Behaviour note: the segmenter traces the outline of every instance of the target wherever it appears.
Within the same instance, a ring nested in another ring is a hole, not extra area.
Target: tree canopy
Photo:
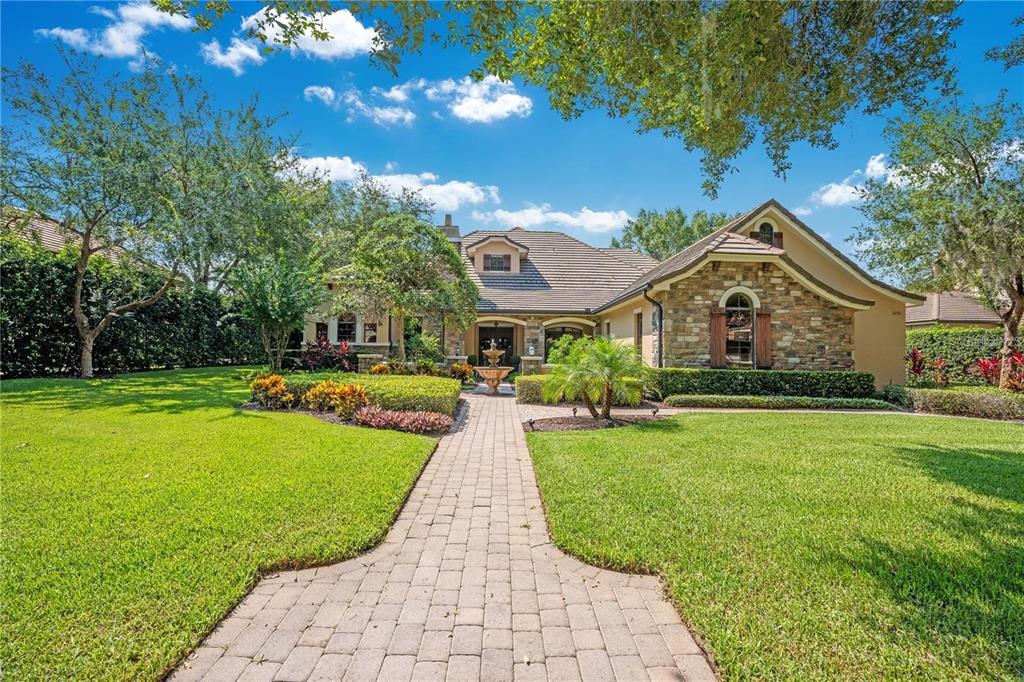
[[[635,249],[660,261],[668,258],[729,222],[735,215],[722,212],[710,212],[699,210],[689,215],[679,208],[674,208],[661,212],[654,210],[641,209],[636,216],[627,222],[621,238],[612,238],[611,247]]]
[[[443,233],[434,226],[408,213],[397,213],[379,218],[369,229],[359,234],[350,255],[349,263],[337,271],[337,305],[340,309],[365,311],[393,317],[399,330],[404,330],[406,320],[413,316],[436,316],[458,328],[466,328],[476,315],[477,289],[466,273],[459,255]],[[397,353],[400,360],[405,360],[404,334],[399,332]]]
[[[954,0],[810,3],[799,0],[716,2],[631,2],[575,0],[485,3],[450,0],[443,4],[362,2],[344,3],[360,18],[374,23],[377,33],[373,58],[396,73],[402,55],[420,50],[426,40],[462,46],[481,60],[473,76],[519,77],[546,90],[552,107],[568,120],[595,109],[636,123],[638,130],[680,139],[685,149],[701,151],[706,193],[713,197],[739,155],[760,137],[778,175],[789,169],[788,151],[796,141],[831,148],[837,144],[831,131],[854,108],[874,114],[895,103],[914,105],[928,84],[948,77],[947,54],[957,22]],[[268,44],[288,45],[304,35],[327,40],[322,16],[336,5],[325,0],[267,0],[248,27],[251,36]],[[192,15],[203,30],[233,10],[229,0],[155,0],[159,9]]]
[[[885,133],[892,147],[892,165],[886,177],[867,182],[860,210],[868,221],[858,230],[857,242],[869,265],[919,290],[968,289],[979,293],[983,302],[1000,315],[1004,325],[1003,359],[1009,358],[1024,312],[1024,118],[1021,106],[1008,101],[1005,91],[992,105],[961,107],[955,99],[915,110],[905,117],[892,119]],[[1004,377],[1009,364],[1003,361]]]

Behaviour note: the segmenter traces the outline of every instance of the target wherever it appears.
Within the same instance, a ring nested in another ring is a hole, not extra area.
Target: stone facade
[[[704,367],[710,366],[710,307],[718,306],[725,291],[734,286],[743,286],[753,291],[771,314],[773,369],[834,370],[853,369],[853,310],[828,301],[806,288],[783,271],[771,264],[729,262],[718,262],[717,270],[709,264],[694,274],[671,284],[670,289],[661,295],[664,308],[665,367],[695,366]]]

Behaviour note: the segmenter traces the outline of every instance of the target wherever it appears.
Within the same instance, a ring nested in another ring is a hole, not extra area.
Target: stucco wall
[[[759,263],[720,262],[717,271],[709,264],[689,277],[674,282],[666,294],[665,311],[665,366],[710,366],[710,307],[720,305],[723,294],[733,286],[748,287],[770,311],[772,330],[772,356],[774,369],[834,370],[851,369],[854,363],[854,311],[831,302],[810,291],[773,264],[764,268]]]
[[[642,312],[642,333],[640,341],[642,358],[645,363],[652,366],[655,364],[655,345],[653,321],[654,306],[639,296],[627,304],[614,309],[606,313],[602,316],[597,332],[604,335],[609,327],[613,339],[621,343],[632,345],[636,344],[634,322],[634,315],[638,312]]]
[[[502,240],[494,239],[474,247],[473,259],[475,268],[477,272],[484,272],[483,259],[485,255],[511,255],[511,274],[520,273],[520,258],[518,249],[514,246]]]

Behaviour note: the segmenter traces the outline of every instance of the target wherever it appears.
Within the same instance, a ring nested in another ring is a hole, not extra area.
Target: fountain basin
[[[514,368],[512,367],[495,366],[480,366],[474,367],[475,371],[489,388],[489,395],[498,395],[498,388],[500,384]]]

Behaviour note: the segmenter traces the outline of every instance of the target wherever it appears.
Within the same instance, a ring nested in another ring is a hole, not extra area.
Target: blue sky
[[[853,250],[845,240],[861,220],[851,201],[850,185],[884,168],[883,117],[853,113],[835,132],[839,147],[831,151],[798,144],[791,152],[792,168],[785,179],[776,177],[759,142],[738,160],[738,171],[727,177],[715,202],[702,195],[698,154],[687,153],[679,141],[637,134],[630,122],[592,111],[567,122],[550,109],[543,91],[520,84],[472,83],[465,77],[478,63],[465,52],[431,46],[403,60],[397,77],[371,65],[366,54],[372,32],[342,10],[331,17],[332,43],[305,42],[299,49],[262,56],[247,42],[241,23],[261,7],[255,3],[234,3],[237,11],[210,33],[192,33],[186,20],[172,20],[143,4],[3,2],[0,6],[0,58],[6,66],[25,59],[48,71],[57,69],[56,41],[101,55],[105,69],[128,70],[144,49],[179,69],[200,75],[224,106],[232,106],[258,93],[264,114],[286,113],[278,132],[300,137],[299,153],[343,180],[362,168],[392,184],[418,187],[438,205],[438,216],[450,211],[463,230],[519,225],[565,231],[595,245],[605,245],[640,208],[743,211],[772,196],[804,215],[806,221],[845,251]],[[1024,90],[1021,69],[1008,73],[982,57],[987,48],[1008,42],[1015,33],[1009,22],[1024,9],[1021,2],[967,2],[958,10],[964,24],[956,31],[953,58],[967,102],[988,103],[1005,87],[1020,101]]]

